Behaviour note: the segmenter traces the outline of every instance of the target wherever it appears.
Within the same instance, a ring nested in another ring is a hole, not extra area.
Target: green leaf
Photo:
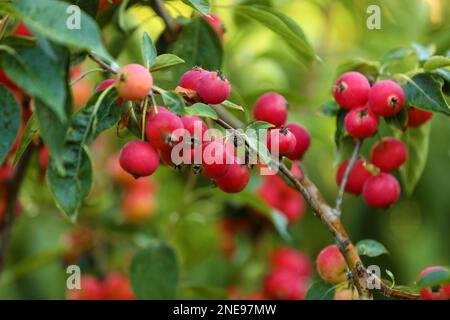
[[[118,102],[118,97],[117,92],[113,91],[104,98],[101,103],[98,110],[96,117],[97,118],[95,128],[92,139],[95,139],[99,134],[108,129],[112,127],[119,122],[123,114],[128,108],[127,104],[123,102],[120,106]],[[92,143],[89,140],[88,143]]]
[[[177,94],[173,92],[169,91],[162,91],[160,93],[166,107],[171,111],[179,115],[182,115],[185,111],[185,106],[183,98],[181,97]]]
[[[184,3],[199,11],[200,12],[205,15],[209,15],[211,10],[209,0],[183,0]]]
[[[449,57],[439,56],[432,56],[426,61],[423,67],[427,71],[436,69],[450,66],[450,59]]]
[[[444,284],[450,284],[450,271],[448,270],[436,270],[438,271],[434,271],[427,274],[417,282],[417,286],[421,289],[423,288],[434,287]]]
[[[99,5],[99,0],[65,0],[65,1],[78,6],[85,12],[89,14],[91,17],[95,18],[97,14]]]
[[[344,122],[345,117],[349,111],[344,109],[340,109],[337,114],[336,117],[336,124],[335,139],[335,143],[338,148],[339,148],[340,144],[346,133]]]
[[[266,130],[274,127],[274,125],[270,123],[263,121],[255,121],[251,123],[246,127],[246,130],[256,130],[254,131],[262,130]]]
[[[386,273],[389,277],[392,283],[391,288],[395,287],[395,277],[394,275],[390,270],[386,269],[385,271]]]
[[[445,98],[443,92],[444,80],[440,77],[431,73],[421,73],[412,77],[404,88],[407,104],[418,108],[435,112],[440,112],[450,116],[450,107]]]
[[[29,119],[23,131],[22,137],[14,157],[13,164],[15,166],[21,158],[24,152],[33,139],[39,131],[38,125],[35,112],[33,113]]]
[[[144,60],[144,64],[148,69],[154,65],[156,61],[157,56],[157,52],[152,40],[149,35],[145,31],[143,36],[142,43],[142,55]]]
[[[202,17],[193,18],[190,23],[184,26],[182,31],[172,48],[171,46],[170,52],[184,60],[186,64],[174,70],[180,75],[186,71],[196,66],[200,66],[208,70],[220,70],[222,65],[223,50],[221,42],[214,30]]]
[[[439,68],[435,70],[434,70],[433,74],[436,74],[444,80],[443,93],[447,95],[448,97],[450,94],[450,69],[446,68]]]
[[[429,122],[417,128],[410,128],[406,131],[397,133],[396,136],[403,141],[407,148],[408,152],[408,158],[405,164],[400,168],[400,172],[403,184],[403,188],[407,195],[411,196],[424,170],[426,164],[428,152],[431,123]]]
[[[218,116],[216,112],[211,106],[201,103],[196,103],[192,105],[184,108],[186,114],[191,115],[195,115],[197,116],[210,118],[215,120],[219,117]]]
[[[170,247],[163,243],[158,242],[139,252],[133,257],[130,268],[130,278],[132,287],[137,299],[175,299],[178,280],[178,265],[175,253]]]
[[[272,163],[272,158],[270,153],[265,142],[266,136],[260,136],[259,130],[266,130],[270,128],[275,127],[271,124],[263,121],[255,121],[248,125],[245,132],[246,134],[246,139],[247,143],[252,151],[252,152],[256,152],[257,155],[262,162],[266,164],[270,167]]]
[[[323,105],[321,109],[323,114],[327,116],[333,117],[338,115],[340,109],[341,109],[339,105],[334,101],[329,101]]]
[[[21,121],[21,114],[20,109],[14,97],[10,91],[0,84],[0,134],[1,138],[0,143],[0,164],[3,163],[14,143],[18,134]]]
[[[337,75],[339,76],[344,73],[351,71],[355,71],[359,72],[363,74],[374,82],[380,73],[380,63],[376,61],[371,61],[360,58],[356,58],[349,61],[343,63],[338,66],[337,71]]]
[[[67,116],[65,108],[65,104],[67,92],[65,84],[66,82],[66,68],[69,58],[67,50],[60,47],[54,46],[52,49],[57,56],[56,60],[48,55],[41,48],[20,48],[16,50],[17,55],[4,55],[1,60],[2,65],[8,75],[17,85],[25,90],[28,94],[41,100],[57,115],[61,122],[67,121]]]
[[[282,38],[295,52],[302,61],[309,63],[317,58],[314,51],[306,39],[304,33],[294,20],[287,16],[271,8],[258,5],[248,6],[242,5],[236,7],[235,12],[240,15],[255,20],[274,32]]]
[[[157,56],[155,61],[150,70],[151,72],[155,72],[167,69],[185,63],[185,61],[177,56],[173,54],[163,54],[158,56]]]
[[[425,46],[417,43],[413,43],[411,46],[412,48],[415,52],[418,60],[422,62],[422,61],[426,61],[428,59],[434,54],[436,50],[436,46],[434,45]]]
[[[102,43],[99,30],[95,21],[87,14],[81,11],[80,18],[80,28],[67,28],[71,17],[67,10],[69,5],[60,1],[52,0],[16,0],[14,8],[16,9],[20,19],[32,30],[33,34],[40,35],[60,44],[83,50],[92,51],[104,59],[110,60],[111,58],[104,47]]]
[[[391,117],[384,117],[384,119],[388,125],[392,127],[397,129],[404,130],[407,128],[408,114],[406,108],[402,108],[397,114]]]
[[[334,285],[322,281],[318,281],[318,282],[313,283],[309,288],[306,295],[305,300],[333,300],[334,298],[335,293],[335,289]]]
[[[360,240],[356,245],[356,249],[360,255],[364,255],[370,257],[375,257],[379,256],[383,254],[388,254],[388,252],[386,248],[380,243],[374,240],[370,239]]]
[[[237,110],[243,112],[245,112],[244,106],[238,105],[228,100],[225,101],[220,104],[220,105],[225,108],[233,110]]]

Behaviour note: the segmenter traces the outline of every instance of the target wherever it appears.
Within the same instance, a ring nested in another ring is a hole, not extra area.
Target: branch
[[[167,11],[164,4],[162,0],[153,0],[152,4],[150,4],[150,5],[157,15],[159,15],[162,19],[167,28],[168,31],[171,37],[170,41],[173,41],[175,38],[177,33],[176,31],[176,27],[177,23],[175,22]]]
[[[16,213],[16,205],[19,192],[22,183],[33,152],[33,147],[29,146],[22,155],[22,157],[17,165],[14,175],[10,180],[6,182],[7,190],[6,198],[5,202],[6,202],[3,222],[0,222],[0,229],[1,233],[0,238],[0,274],[5,266],[5,260],[6,258],[10,240],[12,227]]]
[[[343,179],[342,179],[337,199],[336,201],[335,212],[339,217],[341,213],[341,203],[342,205],[345,190],[348,180],[350,174],[359,156],[362,144],[361,140],[357,139],[356,142],[352,155],[352,156],[344,172]]]

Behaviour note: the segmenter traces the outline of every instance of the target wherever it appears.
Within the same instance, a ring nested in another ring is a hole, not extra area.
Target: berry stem
[[[70,85],[71,86],[75,85],[78,82],[83,79],[88,75],[95,72],[105,72],[105,70],[101,68],[95,68],[90,70],[89,70],[80,75],[80,76],[71,82]]]
[[[148,98],[146,98],[145,100],[144,98],[143,104],[141,120],[141,127],[142,131],[141,136],[141,140],[145,141],[145,131],[147,115],[148,107]]]
[[[335,209],[334,210],[336,215],[339,216],[341,215],[341,207],[343,200],[345,190],[349,177],[350,174],[359,156],[362,145],[362,140],[356,139],[355,142],[355,146],[353,151],[352,156],[344,172],[343,179],[342,179],[338,195],[336,201]]]

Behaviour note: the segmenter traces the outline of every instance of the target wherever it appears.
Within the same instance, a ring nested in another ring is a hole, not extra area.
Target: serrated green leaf
[[[145,32],[144,31],[142,42],[142,55],[144,62],[144,64],[147,68],[148,69],[154,65],[156,61],[157,57],[157,52],[152,40],[149,35]]]
[[[210,118],[216,120],[218,117],[217,113],[213,108],[208,105],[201,103],[196,103],[192,105],[184,108],[186,114],[191,115],[195,115],[197,116]]]
[[[20,109],[14,97],[11,92],[2,85],[0,85],[0,133],[1,137],[0,142],[0,165],[4,161],[15,141],[19,131],[21,120],[21,114]]]
[[[176,299],[176,290],[178,282],[178,265],[175,253],[170,247],[163,243],[158,242],[151,245],[146,249],[139,252],[133,257],[130,268],[130,278],[132,287],[137,299]]]
[[[370,239],[360,240],[356,245],[356,249],[360,255],[364,255],[370,257],[376,257],[383,254],[387,254],[389,253],[385,247],[380,243],[374,240]]]
[[[406,100],[408,105],[435,112],[439,112],[450,116],[450,107],[445,98],[443,92],[444,80],[440,77],[431,73],[421,73],[412,77],[404,88]]]
[[[205,15],[209,15],[211,10],[209,0],[183,0],[184,3],[199,11],[200,12]]]
[[[305,300],[333,300],[334,298],[335,293],[335,289],[334,285],[322,281],[318,281],[318,282],[313,283],[309,288],[306,295]]]
[[[164,54],[157,56],[155,61],[151,68],[151,72],[155,72],[168,69],[169,68],[185,63],[185,61],[177,56],[173,54]]]
[[[15,166],[21,158],[24,152],[28,146],[32,141],[34,137],[38,134],[39,130],[35,112],[33,113],[29,119],[23,131],[22,138],[17,149],[13,162],[14,167]]]
[[[427,274],[417,282],[417,286],[420,288],[434,287],[437,286],[444,284],[450,284],[450,271],[448,270],[436,270],[438,271],[434,271]]]
[[[400,169],[401,176],[403,184],[403,189],[409,197],[411,196],[422,174],[426,164],[428,154],[429,140],[431,124],[430,121],[417,128],[410,128],[404,132],[398,132],[396,135],[397,138],[401,139],[407,148],[408,152],[408,157],[406,162]]]
[[[245,112],[245,109],[240,105],[238,105],[228,100],[227,100],[223,102],[222,101],[221,106],[228,109],[237,110],[243,112]]]

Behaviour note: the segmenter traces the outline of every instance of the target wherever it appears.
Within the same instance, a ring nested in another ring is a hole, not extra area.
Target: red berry
[[[426,111],[413,107],[411,107],[408,112],[408,119],[407,126],[410,127],[414,128],[420,126],[428,121],[432,118],[433,114],[432,112]]]
[[[354,165],[349,175],[345,189],[346,192],[357,195],[361,194],[365,183],[372,176],[370,172],[365,169],[364,165],[364,161],[360,160],[357,160]],[[340,165],[336,175],[336,181],[339,188],[340,186],[346,169],[349,161],[345,161]]]
[[[217,186],[223,191],[227,193],[237,193],[242,191],[247,185],[249,181],[250,177],[250,172],[248,168],[244,165],[235,162],[235,163],[229,165],[228,170],[225,175],[221,177],[216,180]]]
[[[106,297],[107,300],[134,300],[135,298],[128,279],[125,275],[118,273],[111,273],[105,278],[103,284]]]
[[[206,125],[200,117],[191,115],[193,116],[184,116],[180,117],[184,126],[184,127],[189,133],[192,137],[196,137],[198,139],[203,139],[203,136],[207,129]]]
[[[358,107],[349,111],[344,120],[345,127],[349,134],[353,137],[357,139],[364,139],[368,137],[372,136],[377,132],[378,126],[379,121],[377,116],[367,107]]]
[[[285,123],[288,115],[287,110],[287,103],[286,99],[282,96],[274,92],[268,92],[260,97],[256,102],[253,111],[253,115],[256,120],[260,121],[264,121],[272,124],[277,127],[279,127]]]
[[[122,149],[120,153],[119,160],[121,167],[126,171],[131,174],[136,178],[148,176],[155,172],[159,164],[159,158],[157,153],[151,145],[143,141],[136,140],[138,141],[132,141],[125,145]]]
[[[322,250],[319,254],[317,258],[316,263],[317,270],[321,278],[326,281],[332,283],[336,284],[344,282],[347,280],[347,275],[346,271],[347,267],[344,257],[336,245],[329,245]]]
[[[286,155],[289,159],[294,160],[301,159],[310,146],[311,139],[309,133],[307,129],[301,125],[297,124],[289,124],[285,126],[294,135],[296,142],[295,147],[292,151],[287,153]]]
[[[228,145],[225,145],[223,141],[212,141],[203,145],[203,157],[202,161],[203,167],[203,172],[206,177],[213,179],[217,179],[223,177],[228,171],[230,167],[229,160],[233,158],[233,155],[230,151]]]
[[[420,290],[420,295],[423,300],[450,300],[450,283],[446,284],[444,284],[435,288],[424,288]],[[446,268],[439,266],[431,266],[433,267],[428,267],[426,268],[420,273],[419,278],[421,279],[430,273],[443,270],[447,270]]]
[[[205,75],[198,81],[197,92],[198,95],[203,102],[209,104],[219,104],[227,100],[230,94],[231,87],[229,81],[224,78],[222,74],[215,72],[210,72]]]
[[[153,84],[153,78],[150,72],[144,66],[137,64],[129,64],[120,70],[117,75],[116,87],[120,97],[124,99],[132,101],[136,101],[143,100],[150,92],[152,88]]]
[[[199,80],[204,76],[210,72],[199,67],[195,67],[182,75],[179,81],[179,86],[183,88],[196,91],[198,86]]]
[[[290,130],[285,128],[279,129],[272,129],[268,132],[267,137],[267,147],[270,152],[276,151],[278,145],[278,153],[283,156],[290,153],[294,151],[296,144],[296,139],[294,135]]]
[[[105,295],[102,284],[99,280],[92,276],[86,275],[87,276],[82,276],[80,280],[80,284],[81,288],[79,289],[72,289],[67,292],[68,299],[73,300],[105,300]]]
[[[397,139],[390,137],[385,137],[374,145],[372,149],[371,156],[371,162],[376,166],[382,171],[386,172],[390,172],[396,170],[406,161],[407,157],[407,149],[403,142]]]
[[[125,192],[124,197],[122,201],[122,212],[125,223],[136,224],[140,224],[146,222],[155,212],[156,207],[155,196],[154,191],[150,189],[144,185],[144,186],[138,184]]]
[[[146,129],[146,136],[151,145],[160,152],[167,151],[171,149],[174,143],[179,142],[174,140],[175,136],[181,137],[182,135],[177,134],[176,130],[184,129],[183,123],[181,119],[175,114],[171,112],[159,112],[150,119],[147,124]]]
[[[400,196],[400,185],[395,177],[387,173],[382,172],[377,176],[373,176],[367,180],[364,186],[363,191],[363,197],[366,202],[370,207],[377,208],[385,208],[389,206],[398,200]]]
[[[17,27],[14,33],[16,35],[20,36],[31,37],[33,36],[32,33],[31,33],[23,22],[20,22]]]
[[[222,42],[223,40],[224,28],[224,24],[220,18],[216,15],[212,13],[211,12],[209,16],[205,15],[203,15],[203,19],[208,22],[215,31]]]
[[[294,273],[284,270],[275,270],[266,276],[264,283],[264,294],[273,299],[284,300],[301,300],[305,298],[307,289],[307,284],[304,278],[300,277]]]
[[[286,247],[281,247],[276,250],[273,254],[271,258],[271,264],[273,269],[276,270],[281,269],[289,271],[301,277],[308,277],[311,272],[311,263],[308,257],[302,253],[292,248]]]
[[[404,104],[404,92],[402,88],[395,82],[390,80],[383,80],[378,82],[373,86],[369,92],[369,96],[368,103],[371,109],[375,114],[386,117],[391,117],[398,113],[402,108]]]
[[[370,84],[366,77],[362,74],[358,72],[347,72],[338,78],[333,89],[333,93],[335,100],[342,108],[347,109],[363,105],[367,102],[368,98],[368,94],[370,89]]]

